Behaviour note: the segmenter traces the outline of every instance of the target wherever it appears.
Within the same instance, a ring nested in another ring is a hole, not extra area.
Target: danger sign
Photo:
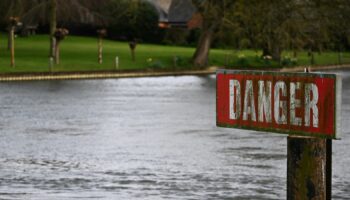
[[[233,71],[223,70],[217,72],[217,125],[221,127],[227,127],[276,132],[299,135],[315,136],[329,138],[339,138],[341,95],[341,81],[339,76],[329,74],[307,73],[289,73],[246,71]]]

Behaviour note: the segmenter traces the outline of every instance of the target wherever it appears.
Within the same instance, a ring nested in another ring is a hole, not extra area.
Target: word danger
[[[326,74],[300,73],[257,72],[221,70],[217,74],[217,125],[220,127],[226,127],[265,131],[301,135],[319,136],[329,138],[335,138],[339,128],[340,100],[340,92],[341,80],[335,75]]]
[[[241,118],[245,121],[249,120],[263,122],[272,123],[273,118],[276,124],[288,124],[287,118],[287,114],[290,113],[289,122],[291,125],[302,126],[302,116],[298,117],[296,114],[296,109],[304,109],[304,126],[310,126],[310,121],[313,121],[312,126],[318,128],[319,118],[318,106],[317,108],[319,94],[317,85],[310,83],[306,83],[302,91],[300,82],[289,82],[289,91],[287,88],[287,83],[283,81],[279,81],[274,84],[274,91],[272,88],[272,81],[267,81],[259,80],[257,85],[254,89],[253,80],[246,80],[245,82],[243,100],[241,97],[241,83],[237,80],[234,79],[230,81],[230,89],[229,87],[230,96],[229,106],[230,112],[230,119],[237,120]],[[301,104],[301,100],[296,97],[296,91],[301,90],[302,94],[301,96],[304,96],[304,105]],[[255,100],[255,90],[258,94],[257,103]],[[274,97],[274,101],[272,106],[272,94]],[[282,100],[288,97],[288,99]]]

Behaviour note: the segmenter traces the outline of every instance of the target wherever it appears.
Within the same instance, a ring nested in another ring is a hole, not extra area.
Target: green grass
[[[115,70],[114,60],[117,55],[120,60],[119,70],[124,70],[171,69],[191,69],[190,59],[195,49],[188,47],[167,46],[146,44],[138,44],[136,51],[136,61],[132,62],[128,43],[104,40],[103,64],[97,64],[97,38],[69,36],[61,43],[61,64],[54,66],[54,71],[85,71],[108,70]],[[0,36],[0,73],[25,72],[45,72],[49,71],[49,60],[48,56],[49,48],[49,39],[47,35],[38,35],[25,38],[18,37],[15,42],[16,50],[16,67],[10,67],[10,54],[7,48],[7,40],[6,36],[3,32]],[[237,67],[269,67],[280,67],[279,63],[262,60],[259,55],[261,53],[250,50],[238,51],[233,50],[213,49],[210,54],[210,65]],[[338,64],[338,53],[326,52],[321,54],[315,54],[315,60],[317,65],[321,65]],[[311,59],[302,51],[299,55],[297,65],[308,65]],[[345,63],[350,63],[350,53],[344,53],[342,61]],[[174,57],[178,57],[178,64],[174,68]],[[283,56],[287,56],[291,53],[286,52]],[[240,56],[244,58],[237,58]]]

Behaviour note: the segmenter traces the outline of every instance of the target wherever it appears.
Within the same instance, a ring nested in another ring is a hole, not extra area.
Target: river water
[[[282,135],[240,130],[215,128],[215,76],[198,77],[197,76],[178,77],[69,81],[11,83],[0,83],[0,199],[37,199],[41,200],[84,199],[232,199],[286,199],[286,136]],[[343,140],[333,142],[333,199],[350,199],[350,72],[338,72],[343,74]]]

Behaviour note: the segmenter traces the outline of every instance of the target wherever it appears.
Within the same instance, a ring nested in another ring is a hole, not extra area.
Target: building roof
[[[196,10],[191,1],[192,0],[173,0],[170,6],[168,14],[168,21],[171,23],[187,23],[193,16]]]
[[[159,13],[159,20],[160,22],[179,23],[187,23],[192,17],[196,10],[191,1],[192,0],[148,0],[155,6]]]
[[[168,21],[168,15],[170,6],[172,2],[172,0],[147,0],[151,3],[152,3],[157,10],[159,15],[159,21],[164,22],[164,21]]]

